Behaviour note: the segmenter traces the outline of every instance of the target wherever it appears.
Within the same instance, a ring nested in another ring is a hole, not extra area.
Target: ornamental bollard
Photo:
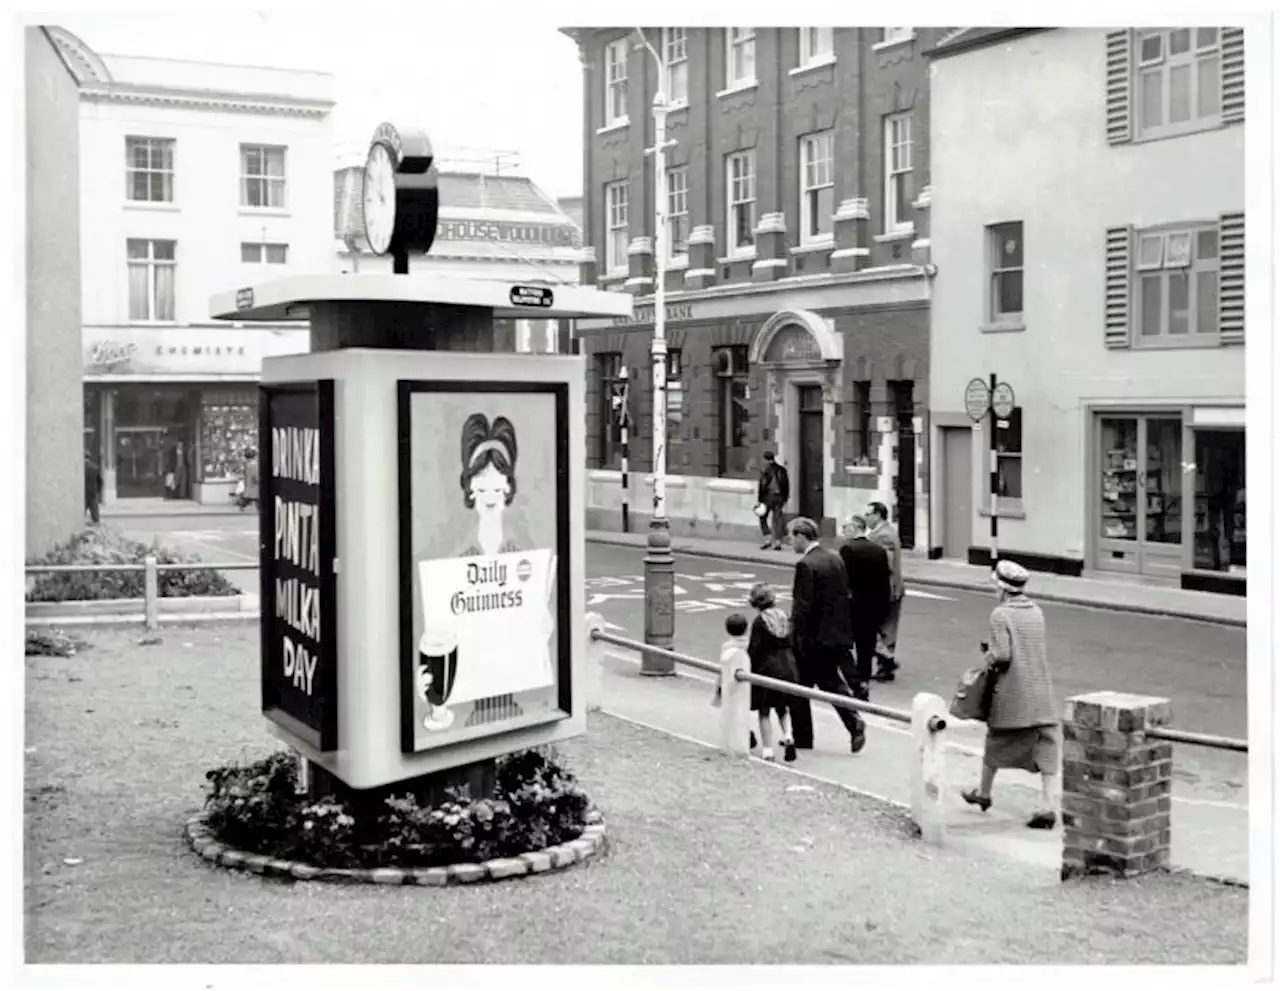
[[[913,818],[921,832],[921,838],[928,843],[940,845],[945,841],[946,754],[945,749],[945,732],[948,722],[948,708],[943,699],[935,694],[921,692],[915,695],[912,702],[911,727],[913,746],[911,766],[911,805]]]
[[[1148,739],[1145,729],[1166,726],[1171,718],[1171,701],[1165,698],[1104,691],[1071,697],[1066,703],[1064,723],[1063,810],[1071,818],[1064,827],[1062,881],[1080,873],[1109,872],[1128,879],[1169,865],[1171,838],[1172,743]]]
[[[588,711],[596,711],[600,709],[603,701],[603,683],[605,652],[605,642],[595,639],[595,633],[605,631],[605,621],[600,614],[592,612],[585,616],[586,638],[586,650],[584,674],[585,697]]]
[[[144,600],[145,628],[149,631],[157,630],[159,623],[159,604],[157,558],[153,555],[147,555],[144,559],[145,570],[144,577]]]
[[[750,660],[746,649],[747,637],[743,636],[732,636],[723,643],[720,654],[720,748],[726,753],[736,756],[747,756],[750,752],[750,684],[736,679],[737,672],[750,672]]]

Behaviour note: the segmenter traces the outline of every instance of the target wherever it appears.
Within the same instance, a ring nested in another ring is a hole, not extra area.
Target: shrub
[[[25,656],[47,656],[70,657],[89,646],[87,642],[58,630],[41,630],[27,629],[25,635]]]
[[[109,527],[95,527],[78,534],[40,558],[26,563],[35,565],[102,564],[143,564],[147,555],[154,555],[160,564],[198,563],[200,558],[155,543],[151,545],[129,539]],[[30,580],[26,600],[33,602],[52,602],[133,598],[144,596],[144,572],[112,572],[45,573]],[[173,572],[161,572],[158,576],[159,595],[167,597],[181,597],[199,595],[236,595],[240,590],[214,569],[202,568]]]
[[[205,806],[208,825],[220,841],[240,850],[332,868],[393,866],[420,868],[481,861],[543,849],[581,836],[590,803],[573,776],[550,751],[524,751],[499,759],[494,794],[473,800],[454,793],[435,808],[423,808],[410,796],[387,798],[371,821],[357,821],[357,813],[332,796],[316,801],[296,794],[296,768],[292,754],[284,750],[250,764],[232,764],[206,772],[209,788]]]

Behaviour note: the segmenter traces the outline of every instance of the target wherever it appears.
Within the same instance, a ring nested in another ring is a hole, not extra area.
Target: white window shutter
[[[1106,233],[1104,342],[1107,349],[1128,349],[1131,343],[1131,259],[1133,232],[1130,225],[1108,229]]]
[[[1245,336],[1245,223],[1244,213],[1226,213],[1220,217],[1219,280],[1219,326],[1220,340],[1223,345],[1243,345]]]
[[[1220,34],[1222,59],[1221,65],[1222,81],[1222,95],[1221,106],[1222,120],[1224,124],[1243,122],[1245,113],[1245,75],[1244,52],[1244,32],[1242,28],[1231,28],[1223,27]]]
[[[1106,38],[1106,120],[1107,142],[1112,145],[1126,143],[1132,140],[1132,94],[1133,82],[1132,59],[1132,32],[1128,29],[1108,32]]]

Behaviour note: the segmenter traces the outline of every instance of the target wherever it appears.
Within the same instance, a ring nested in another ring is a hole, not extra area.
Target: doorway
[[[903,549],[912,549],[915,545],[915,528],[916,438],[914,430],[914,382],[909,380],[888,382],[892,397],[898,448],[897,471],[894,481],[894,491],[897,514],[896,524]]]
[[[163,427],[117,427],[115,434],[115,454],[117,494],[119,498],[135,498],[160,497],[164,495],[164,483],[163,457],[165,448]]]
[[[823,432],[823,403],[821,387],[816,385],[798,386],[799,452],[797,471],[797,500],[799,515],[808,517],[820,525],[824,515]]]
[[[1180,414],[1111,414],[1099,417],[1095,434],[1100,466],[1094,498],[1099,514],[1095,560],[1097,569],[1176,579],[1181,574],[1184,536],[1182,487],[1183,423]]]
[[[970,428],[944,427],[942,431],[942,546],[944,558],[967,560],[972,537],[973,503],[972,470],[973,433]]]

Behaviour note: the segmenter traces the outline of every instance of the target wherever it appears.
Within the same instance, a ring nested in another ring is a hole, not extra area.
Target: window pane
[[[1217,28],[1202,28],[1197,28],[1197,48],[1203,48],[1212,47],[1216,45],[1218,41],[1218,32]]]
[[[1169,123],[1173,124],[1188,121],[1191,116],[1191,66],[1183,65],[1171,68],[1169,75],[1170,88],[1169,107]]]
[[[284,163],[285,153],[284,149],[278,148],[267,151],[267,171],[269,175],[280,177],[284,177]]]
[[[913,199],[912,176],[911,172],[902,172],[894,178],[895,206],[895,219],[898,224],[908,224],[912,222],[911,205]]]
[[[152,242],[153,248],[153,257],[160,260],[173,260],[175,256],[175,242],[171,241],[157,241]]]
[[[998,462],[998,492],[1001,497],[1019,499],[1023,497],[1022,478],[1022,457],[999,457]]]
[[[1143,128],[1157,126],[1163,123],[1162,95],[1163,91],[1160,71],[1144,73],[1141,78],[1141,119]]]
[[[1022,268],[1023,262],[1022,223],[1017,223],[996,225],[993,229],[993,236],[996,242],[997,252],[997,268],[1003,269],[1016,268]]]
[[[173,265],[156,266],[154,270],[156,290],[155,307],[155,320],[171,321],[175,319],[174,292],[174,278],[176,270]]]
[[[283,180],[270,180],[268,189],[269,193],[269,204],[271,208],[283,209],[285,204],[285,186]]]
[[[1166,248],[1165,267],[1184,267],[1190,264],[1191,244],[1191,233],[1177,233],[1168,235]]]
[[[1162,264],[1164,239],[1162,235],[1144,235],[1139,238],[1139,267],[1158,267]]]
[[[266,261],[270,264],[282,264],[286,263],[287,255],[287,246],[280,244],[274,244],[266,246]]]
[[[127,257],[130,259],[145,259],[149,257],[148,242],[144,240],[132,239],[128,239],[127,244]]]
[[[834,186],[828,185],[818,190],[816,195],[817,211],[818,215],[815,234],[833,234],[833,215],[835,211],[834,198]]]
[[[1155,336],[1161,334],[1162,320],[1162,276],[1144,276],[1141,281],[1141,335],[1146,336]]]
[[[129,198],[135,201],[147,201],[150,187],[148,173],[135,171],[128,174]]]
[[[1218,232],[1214,230],[1207,230],[1199,232],[1197,239],[1196,258],[1202,260],[1218,258]]]
[[[997,315],[1003,315],[1020,314],[1023,310],[1023,272],[1019,270],[1000,272],[995,276],[997,289]]]
[[[1197,87],[1197,117],[1216,116],[1220,111],[1220,95],[1221,77],[1219,57],[1214,55],[1199,60],[1197,70],[1198,74]]]
[[[1162,37],[1158,32],[1144,37],[1141,42],[1140,51],[1140,61],[1145,62],[1160,59],[1162,52]]]
[[[1219,328],[1218,272],[1201,272],[1196,275],[1197,311],[1195,333],[1216,334]]]
[[[1169,277],[1169,334],[1180,336],[1188,334],[1190,330],[1189,293],[1190,288],[1188,275],[1184,272],[1174,272]]]
[[[1170,35],[1170,43],[1169,47],[1170,55],[1177,55],[1185,53],[1190,49],[1190,36],[1191,32],[1189,28],[1174,29]]]
[[[152,173],[150,177],[150,199],[154,202],[172,202],[172,173]]]
[[[253,264],[259,263],[261,258],[261,245],[253,243],[242,243],[241,250],[242,263]]]
[[[144,320],[149,319],[148,293],[148,266],[141,264],[130,264],[128,268],[129,314],[129,320]]]

